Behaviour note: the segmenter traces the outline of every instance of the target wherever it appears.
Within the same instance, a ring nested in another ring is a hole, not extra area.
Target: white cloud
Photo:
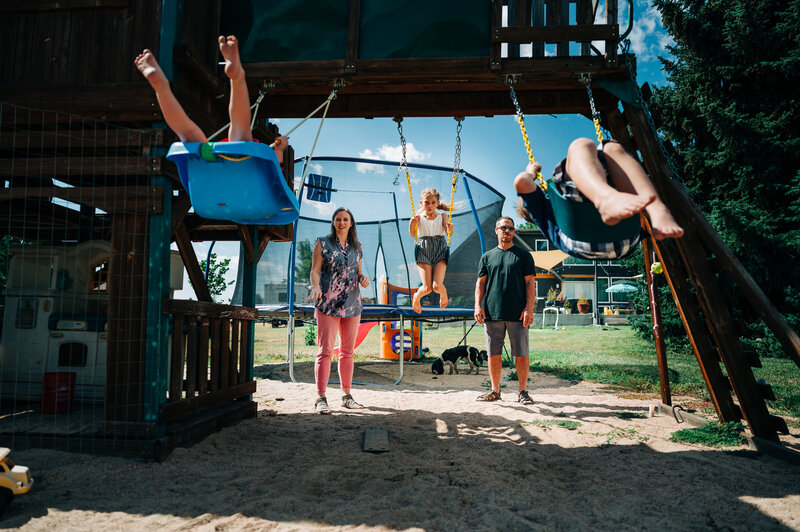
[[[402,145],[391,146],[387,144],[383,144],[376,152],[368,148],[358,153],[360,158],[387,161],[401,161],[402,157]],[[431,153],[427,153],[417,150],[413,143],[406,143],[406,158],[408,162],[421,162],[431,157]],[[366,163],[357,163],[356,168],[360,173],[364,173],[385,174],[385,167],[382,165],[373,165]]]

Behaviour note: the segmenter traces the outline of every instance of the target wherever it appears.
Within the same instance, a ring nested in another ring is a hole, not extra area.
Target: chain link
[[[587,91],[591,110],[591,114],[595,129],[598,140],[601,145],[604,139],[602,129],[600,122],[600,115],[595,106],[595,102],[590,84],[590,76],[587,74],[583,74],[582,78]]]
[[[636,102],[642,107],[646,119],[658,144],[659,148],[675,179],[682,181],[679,173],[667,151],[660,134],[659,134],[654,122],[648,106],[642,94],[634,73],[630,58],[629,50],[631,43],[630,39],[626,39],[621,43],[622,49],[622,54],[625,59],[627,68],[636,94]]]
[[[515,91],[513,77],[508,76],[507,81],[510,92],[511,98],[517,114],[517,118],[523,138],[529,161],[532,163],[536,162],[532,152],[532,150],[524,122],[524,116]],[[540,171],[534,176],[541,190],[546,190],[547,185]]]
[[[454,195],[456,190],[458,175],[460,173],[461,155],[461,139],[460,135],[462,128],[462,121],[464,120],[464,116],[458,116],[454,117],[457,122],[456,135],[456,139],[453,171],[452,178],[451,194],[450,203],[448,222],[450,225],[452,223],[452,219],[454,203]],[[449,246],[451,234],[448,230],[447,235],[447,242]]]

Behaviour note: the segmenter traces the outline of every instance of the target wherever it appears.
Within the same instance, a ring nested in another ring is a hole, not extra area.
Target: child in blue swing
[[[568,200],[577,202],[590,201],[596,207],[605,225],[614,225],[625,219],[645,211],[649,217],[654,239],[680,238],[684,232],[660,198],[639,162],[633,157],[616,141],[604,141],[599,147],[589,138],[578,138],[570,144],[566,158],[555,167],[552,184]],[[613,260],[625,256],[635,249],[641,238],[639,234],[632,238],[615,242],[595,243],[572,240],[561,232],[556,221],[549,201],[534,179],[535,175],[541,171],[541,164],[534,162],[515,178],[514,186],[519,197],[518,214],[525,219],[536,224],[554,245],[570,255],[590,260]]]
[[[201,129],[188,116],[173,94],[168,80],[161,69],[153,53],[146,48],[134,61],[137,68],[155,91],[160,108],[167,124],[182,142],[206,142],[207,138]],[[230,123],[227,141],[252,141],[250,105],[245,73],[240,60],[238,48],[238,41],[234,35],[218,37],[220,51],[225,61],[224,72],[230,80],[230,93],[229,111]],[[288,145],[288,139],[282,135],[276,141],[274,147],[279,163],[283,165],[283,153]]]

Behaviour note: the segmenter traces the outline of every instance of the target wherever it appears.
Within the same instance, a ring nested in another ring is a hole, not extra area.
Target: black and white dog
[[[449,374],[459,373],[456,365],[458,361],[462,359],[468,361],[470,368],[466,374],[471,374],[473,369],[475,369],[475,374],[479,374],[479,367],[482,363],[487,361],[487,353],[484,349],[480,351],[474,347],[463,345],[465,346],[459,346],[445,350],[438,359],[433,362],[431,368],[433,374],[442,375],[444,372],[444,364],[448,364],[450,368]]]

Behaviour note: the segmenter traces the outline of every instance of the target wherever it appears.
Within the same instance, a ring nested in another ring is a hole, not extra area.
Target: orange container
[[[74,394],[75,383],[77,374],[73,372],[57,372],[55,373],[45,373],[43,377],[42,390],[42,403],[41,410],[43,414],[53,414],[70,413]]]

